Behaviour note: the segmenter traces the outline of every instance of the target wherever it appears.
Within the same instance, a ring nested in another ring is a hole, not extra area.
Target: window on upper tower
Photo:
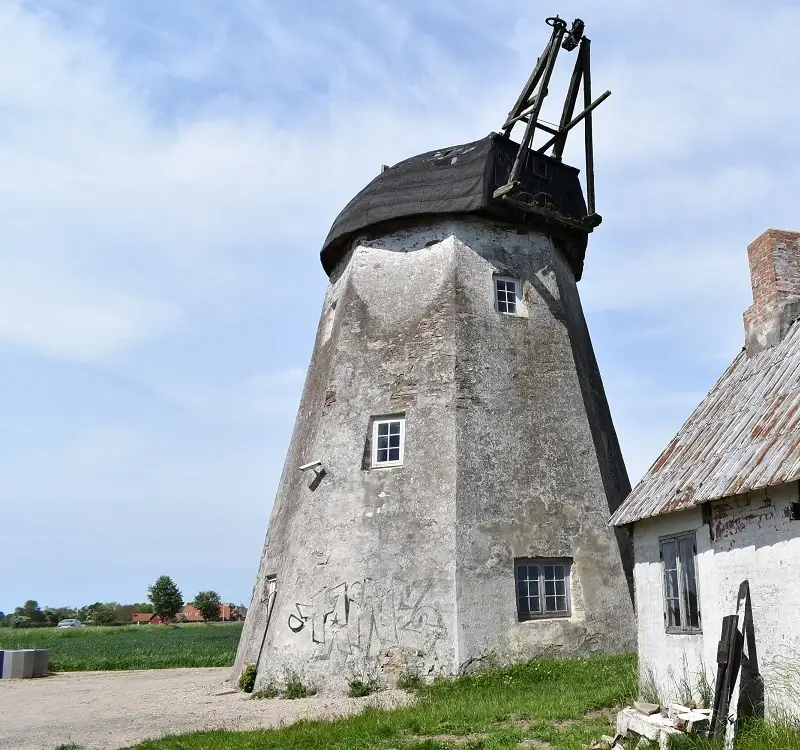
[[[665,630],[669,633],[701,633],[701,625],[696,566],[696,544],[694,531],[660,538],[660,553],[663,569],[664,605]]]
[[[502,314],[513,315],[519,315],[521,311],[522,300],[521,297],[522,285],[520,280],[509,277],[501,276],[494,276],[496,310]]]
[[[402,465],[404,456],[405,424],[405,418],[401,416],[374,419],[372,435],[372,466],[376,468]]]
[[[550,559],[540,558],[517,558],[515,562],[515,571],[518,617],[520,621],[542,618],[567,617],[571,614],[570,581],[572,560],[567,558]]]

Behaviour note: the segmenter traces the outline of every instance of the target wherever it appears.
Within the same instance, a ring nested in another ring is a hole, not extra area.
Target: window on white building
[[[515,561],[515,576],[516,580],[518,617],[520,621],[540,618],[565,617],[571,615],[570,585],[571,559],[520,558]]]
[[[701,624],[696,565],[696,540],[694,531],[687,533],[660,538],[660,554],[663,568],[664,618],[666,631],[672,633],[701,633]]]
[[[521,311],[521,290],[522,286],[520,280],[509,277],[494,276],[495,290],[495,296],[496,308],[498,312],[509,315],[519,315]]]
[[[372,467],[384,467],[402,465],[404,456],[405,422],[405,417],[391,417],[383,419],[376,419],[373,423],[372,446]]]

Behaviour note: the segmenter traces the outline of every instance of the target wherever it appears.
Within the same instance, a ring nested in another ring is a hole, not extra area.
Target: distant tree
[[[96,602],[86,608],[87,612],[87,619],[97,625],[110,625],[116,621],[115,610],[117,605],[113,602],[107,603]]]
[[[10,624],[9,623],[5,614],[1,610],[0,612],[0,627],[6,627]]]
[[[221,605],[221,600],[219,594],[215,591],[209,590],[200,592],[195,596],[194,605],[201,613],[205,621],[212,621],[219,618]]]
[[[70,607],[47,607],[44,611],[45,620],[49,625],[56,626],[61,620],[75,618],[77,614],[76,610]]]
[[[243,604],[235,605],[233,603],[229,604],[231,612],[231,621],[243,621],[246,617],[247,611],[247,607]]]
[[[163,621],[174,619],[176,614],[182,609],[184,604],[180,590],[174,582],[169,576],[161,575],[153,585],[148,588],[148,598],[152,603],[154,613]]]
[[[46,619],[44,614],[40,608],[37,601],[33,600],[27,600],[22,607],[15,608],[14,615],[20,617],[26,617],[29,621],[34,623],[45,622]]]

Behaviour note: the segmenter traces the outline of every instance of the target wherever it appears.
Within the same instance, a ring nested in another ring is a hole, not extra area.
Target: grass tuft
[[[358,678],[354,678],[348,682],[348,696],[352,698],[364,697],[376,692],[379,688],[378,683],[374,680],[363,680]]]
[[[400,676],[395,684],[398,689],[414,692],[419,690],[423,687],[424,683],[419,673],[409,671]]]
[[[304,684],[298,676],[290,676],[287,679],[283,692],[283,697],[287,699],[299,699],[314,696],[317,691],[315,687]]]
[[[251,693],[253,692],[257,675],[257,665],[251,664],[247,664],[243,669],[238,681],[238,688],[245,693]]]
[[[252,693],[251,698],[256,699],[270,699],[278,697],[281,695],[281,691],[277,687],[273,685],[269,685],[259,691]]]

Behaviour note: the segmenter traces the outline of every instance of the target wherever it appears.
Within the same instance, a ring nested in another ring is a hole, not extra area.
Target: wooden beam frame
[[[591,40],[583,34],[584,23],[577,18],[569,32],[565,21],[556,17],[546,20],[553,29],[543,53],[537,60],[533,71],[507,117],[502,129],[505,136],[509,138],[516,123],[525,122],[526,126],[507,183],[495,191],[495,198],[509,199],[520,187],[520,177],[525,163],[531,152],[544,154],[552,148],[551,158],[561,162],[569,132],[580,123],[584,122],[584,135],[587,218],[593,217],[589,224],[599,223],[600,217],[596,215],[592,112],[612,94],[607,90],[593,102],[591,86]],[[566,94],[559,124],[557,128],[538,121],[560,48],[572,51],[577,46],[578,52]],[[552,136],[534,151],[533,144],[537,128]],[[581,87],[583,91],[583,109],[576,117],[574,113]]]

